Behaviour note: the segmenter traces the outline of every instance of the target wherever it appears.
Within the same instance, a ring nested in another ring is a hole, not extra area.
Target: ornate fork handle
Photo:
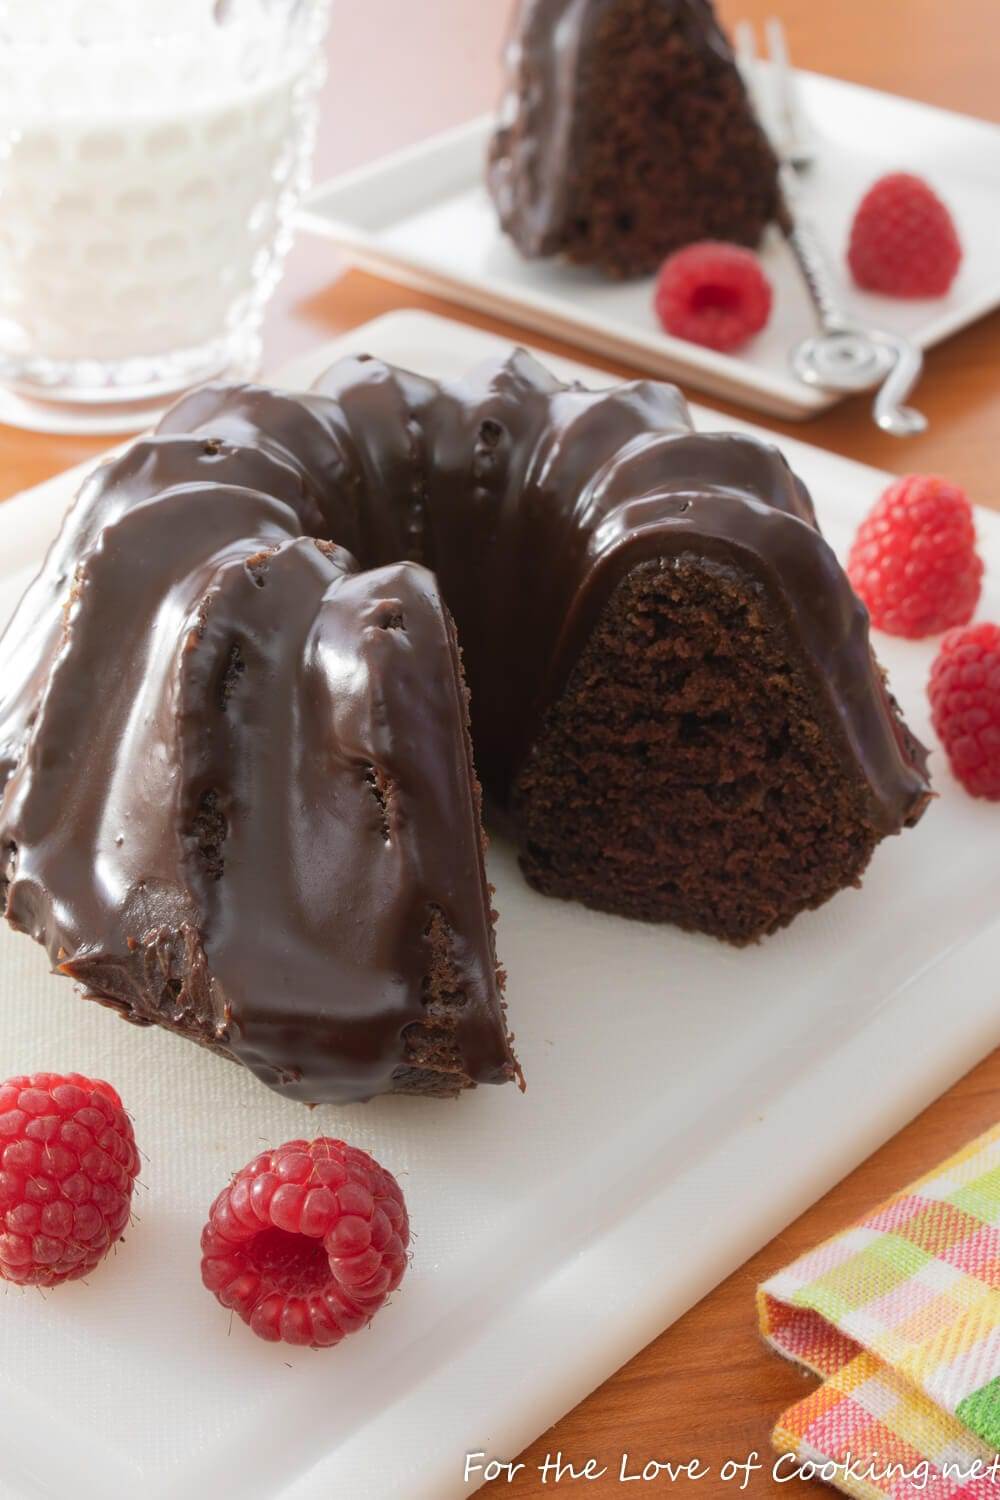
[[[793,216],[786,206],[787,221],[782,225],[787,242],[797,262],[824,331],[840,331],[849,327],[850,323],[841,306],[829,270],[826,258],[811,225],[799,216]]]

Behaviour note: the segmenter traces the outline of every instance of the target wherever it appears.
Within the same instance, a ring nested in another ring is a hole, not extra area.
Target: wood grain
[[[521,1455],[527,1469],[501,1491],[520,1500],[556,1494],[592,1497],[664,1493],[666,1484],[622,1488],[616,1477],[620,1454],[679,1461],[698,1456],[716,1473],[725,1459],[768,1452],[768,1432],[778,1412],[806,1389],[802,1375],[763,1349],[754,1332],[753,1289],[761,1279],[996,1121],[1000,1106],[1000,1053],[995,1053]],[[507,8],[505,0],[423,0],[367,0],[365,7],[342,8],[331,47],[332,69],[321,141],[321,175],[487,107],[497,90],[496,52]],[[786,22],[794,58],[802,65],[993,119],[1000,119],[995,70],[1000,23],[995,0],[837,0],[719,0],[726,21],[780,12]],[[872,427],[864,399],[848,402],[806,426],[769,424],[832,450],[891,470],[945,471],[981,502],[1000,507],[1000,315],[985,320],[931,353],[919,397],[932,422],[926,436],[901,446]],[[518,337],[517,329],[344,269],[327,246],[306,239],[296,246],[267,324],[268,366],[393,308],[418,306]],[[11,494],[99,451],[109,442],[35,436],[0,427],[0,495]],[[557,1451],[579,1463],[592,1456],[612,1470],[604,1481],[542,1485],[536,1465]],[[800,1489],[755,1475],[746,1494],[790,1494]],[[690,1491],[696,1500],[739,1492],[708,1477]],[[531,333],[531,341],[560,353],[573,350]],[[614,361],[603,361],[623,374],[635,373]]]

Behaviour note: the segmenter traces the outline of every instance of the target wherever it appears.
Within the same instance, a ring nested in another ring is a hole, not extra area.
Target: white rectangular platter
[[[467,1451],[511,1457],[987,1052],[998,1039],[1000,808],[967,799],[933,756],[939,798],[917,830],[880,847],[865,883],[750,952],[545,899],[526,888],[502,842],[490,854],[511,1012],[529,1090],[483,1088],[455,1103],[397,1099],[311,1111],[273,1096],[245,1072],[169,1035],[129,1028],[49,974],[43,952],[6,928],[0,935],[0,1076],[44,1068],[98,1073],[120,1088],[146,1158],[135,1223],[115,1257],[90,1279],[43,1296],[11,1289],[0,1300],[0,1496],[120,1500],[232,1495],[244,1500],[445,1500],[462,1494]],[[259,1149],[302,1134],[340,1134],[371,1150],[402,1178],[415,1230],[413,1265],[393,1303],[361,1334],[322,1354],[259,1343],[200,1287],[198,1233],[216,1190]],[[361,328],[286,373],[288,384],[304,383],[342,352],[368,352],[431,374],[456,374],[503,345],[493,336],[419,313],[398,313]],[[4,619],[74,493],[78,471],[0,505],[1,609]],[[785,450],[812,490],[827,534],[841,551],[887,476],[794,441]],[[879,639],[879,648],[914,730],[929,738],[923,686],[934,647]],[[1000,517],[978,516],[988,578],[983,613],[1000,615]],[[600,373],[553,358],[559,373],[602,384]],[[721,425],[710,410],[696,410],[701,427]]]
[[[482,180],[491,120],[485,117],[316,188],[301,223],[329,239],[356,264],[639,366],[651,372],[788,419],[808,418],[840,398],[805,386],[791,373],[787,354],[797,341],[815,329],[812,311],[791,254],[776,230],[769,232],[761,250],[776,293],[769,327],[743,352],[729,357],[667,335],[661,330],[652,307],[652,278],[620,284],[558,261],[527,262],[501,232]],[[830,255],[843,300],[863,322],[909,336],[926,349],[1000,304],[1000,127],[821,75],[799,72],[800,96],[817,141],[817,161],[802,180],[803,203]],[[911,302],[860,293],[849,281],[844,254],[851,215],[865,189],[884,172],[904,168],[919,172],[935,184],[954,212],[966,252],[962,268],[947,297]]]

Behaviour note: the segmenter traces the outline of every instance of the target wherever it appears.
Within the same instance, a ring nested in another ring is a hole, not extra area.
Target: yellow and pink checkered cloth
[[[773,1434],[775,1448],[803,1460],[838,1466],[822,1476],[859,1500],[1000,1500],[1000,1173],[1000,1125],[855,1224],[777,1274],[758,1290],[761,1333],[776,1350],[821,1376],[824,1383],[782,1415]]]

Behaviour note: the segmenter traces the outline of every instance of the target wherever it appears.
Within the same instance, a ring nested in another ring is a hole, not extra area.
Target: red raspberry
[[[847,571],[853,587],[869,610],[873,624],[888,633],[911,638],[924,637],[970,621],[980,594],[983,564],[975,549],[976,540],[972,509],[963,491],[941,477],[913,475],[901,478],[889,486],[859,528],[848,558]]]
[[[941,297],[950,287],[962,259],[962,248],[948,208],[922,179],[907,173],[892,173],[880,179],[867,191],[856,212],[850,235],[848,260],[855,282],[864,289],[904,298]]]
[[[690,244],[669,257],[660,269],[654,295],[654,306],[663,328],[670,334],[724,352],[736,349],[767,325],[772,303],[772,288],[756,257],[748,250],[724,242],[704,241]]]
[[[74,1074],[39,1073],[11,1078],[0,1085],[0,1278],[24,1285],[50,1286],[89,1274],[121,1236],[128,1222],[133,1187],[139,1168],[139,1158],[130,1121],[115,1090],[108,1083]]]
[[[1000,801],[1000,625],[982,622],[965,629],[952,630],[945,638],[931,671],[928,689],[934,727],[946,751],[954,775],[972,795]]]
[[[202,1236],[202,1280],[223,1306],[232,1309],[263,1339],[317,1347],[332,1345],[366,1325],[400,1283],[407,1264],[408,1220],[402,1193],[394,1177],[365,1152],[336,1139],[322,1137],[310,1142],[296,1140],[257,1156],[216,1198]]]

